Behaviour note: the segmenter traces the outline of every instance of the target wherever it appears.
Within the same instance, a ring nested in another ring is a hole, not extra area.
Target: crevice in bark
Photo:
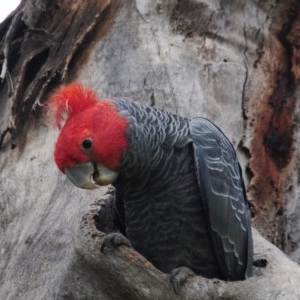
[[[1,133],[0,138],[0,149],[1,149],[6,137],[7,137],[8,133],[9,134],[13,136],[14,134],[13,129],[9,127],[8,127]],[[11,147],[13,148],[13,144]]]
[[[264,143],[271,158],[279,170],[285,168],[290,161],[293,151],[293,130],[292,117],[295,105],[295,78],[292,69],[293,64],[292,60],[293,54],[292,46],[288,39],[288,35],[292,28],[296,16],[295,12],[286,24],[283,24],[283,29],[278,33],[278,38],[285,50],[285,63],[284,61],[285,70],[279,70],[277,76],[277,81],[270,98],[269,103],[273,111],[272,117],[270,121],[269,128],[264,138]]]
[[[73,79],[79,66],[83,59],[89,51],[91,43],[95,38],[97,32],[102,32],[106,24],[113,16],[106,17],[112,6],[110,0],[92,1],[77,0],[73,1],[68,0],[60,1],[43,1],[30,0],[22,1],[18,8],[0,25],[0,65],[2,82],[0,86],[0,91],[6,83],[9,88],[8,96],[12,105],[10,127],[18,136],[24,136],[25,126],[33,111],[38,110],[43,104],[48,94],[59,84]]]
[[[246,122],[248,118],[247,113],[247,103],[249,99],[246,96],[246,90],[248,79],[249,70],[248,65],[248,59],[247,55],[248,47],[247,34],[245,21],[244,20],[243,30],[244,38],[244,42],[245,44],[243,53],[244,59],[245,75],[245,79],[243,85],[242,96],[242,100],[241,102],[242,106],[242,110],[244,122],[244,130],[245,128]]]

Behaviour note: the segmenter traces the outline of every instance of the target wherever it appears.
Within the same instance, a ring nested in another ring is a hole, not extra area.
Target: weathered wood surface
[[[79,0],[51,1],[28,0],[30,1],[22,1],[18,8],[0,25],[1,49],[2,62],[0,78],[0,83],[6,82],[8,89],[8,94],[11,104],[11,118],[10,123],[4,131],[14,136],[20,133],[27,122],[28,115],[39,106],[51,89],[60,83],[74,77],[77,65],[85,54],[85,46],[89,45],[90,40],[97,30],[101,31],[107,24],[104,19],[109,20],[109,7],[110,1],[102,0],[87,1]],[[2,132],[0,147],[3,142],[4,136]]]
[[[254,276],[245,281],[233,282],[226,282],[215,279],[211,280],[198,276],[189,278],[178,295],[174,292],[168,276],[155,268],[152,264],[131,248],[123,246],[117,249],[113,248],[105,248],[102,254],[100,250],[103,235],[96,227],[100,207],[104,208],[106,202],[111,199],[109,194],[103,196],[103,201],[98,202],[94,207],[83,219],[75,243],[76,250],[71,270],[75,273],[68,277],[69,283],[64,287],[65,291],[70,291],[71,296],[73,287],[79,283],[73,278],[80,278],[79,284],[83,282],[87,284],[93,279],[94,286],[100,291],[105,290],[111,299],[141,299],[145,300],[157,299],[166,300],[179,299],[190,300],[205,299],[209,300],[218,299],[252,300],[273,299],[288,299],[295,300],[300,298],[300,287],[298,283],[300,279],[300,269],[298,265],[287,257],[277,248],[266,240],[255,230],[253,231],[254,243],[254,257],[255,263]]]
[[[42,111],[38,103],[44,103],[48,92],[62,81],[80,80],[95,88],[102,97],[125,96],[187,116],[199,115],[210,118],[226,133],[237,149],[245,176],[255,227],[266,237],[300,262],[299,183],[299,117],[299,59],[299,1],[203,1],[199,0],[169,1],[112,0],[102,1],[57,0],[53,1],[28,0],[22,2],[19,8],[0,25],[0,67],[1,71],[0,96],[0,169],[0,299],[125,299],[124,293],[128,289],[128,299],[164,299],[195,299],[199,297],[232,299],[299,299],[299,267],[255,232],[255,252],[269,261],[266,269],[260,268],[254,277],[244,282],[228,283],[191,278],[183,289],[183,295],[174,295],[167,276],[155,269],[135,252],[125,248],[101,254],[98,249],[102,239],[90,234],[92,223],[80,223],[82,215],[95,213],[89,206],[102,196],[103,191],[83,191],[73,187],[58,171],[52,158],[55,139],[58,133]]]

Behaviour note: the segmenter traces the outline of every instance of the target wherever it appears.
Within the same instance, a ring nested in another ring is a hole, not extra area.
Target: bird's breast
[[[166,152],[163,156],[168,157],[168,160],[163,160],[155,167],[135,178],[124,180],[124,189],[126,233],[135,248],[161,270],[168,273],[174,268],[181,266],[189,267],[199,274],[212,278],[217,273],[218,269],[208,231],[207,224],[195,171],[192,149],[186,148],[171,154]]]

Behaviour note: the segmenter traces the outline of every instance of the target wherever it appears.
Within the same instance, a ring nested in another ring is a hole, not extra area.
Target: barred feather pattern
[[[135,248],[153,263],[157,267],[165,272],[170,272],[173,268],[184,266],[188,267],[198,274],[208,277],[222,277],[209,232],[207,220],[204,210],[196,174],[192,142],[189,130],[189,120],[151,107],[142,106],[123,98],[114,100],[121,114],[128,118],[130,126],[127,132],[129,140],[129,150],[124,155],[119,178],[115,184],[117,190],[123,199],[125,207],[125,218],[126,234]]]
[[[250,213],[247,204],[246,194],[239,164],[233,147],[222,131],[208,120],[203,118],[194,118],[189,122],[191,135],[193,142],[195,163],[198,181],[210,225],[213,244],[215,249],[218,249],[217,256],[222,272],[228,280],[240,280],[251,276],[252,272],[253,248],[250,219]]]

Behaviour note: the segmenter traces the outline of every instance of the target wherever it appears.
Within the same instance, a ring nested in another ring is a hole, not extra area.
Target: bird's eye
[[[82,141],[82,147],[87,150],[91,149],[92,145],[92,140],[88,138]]]

